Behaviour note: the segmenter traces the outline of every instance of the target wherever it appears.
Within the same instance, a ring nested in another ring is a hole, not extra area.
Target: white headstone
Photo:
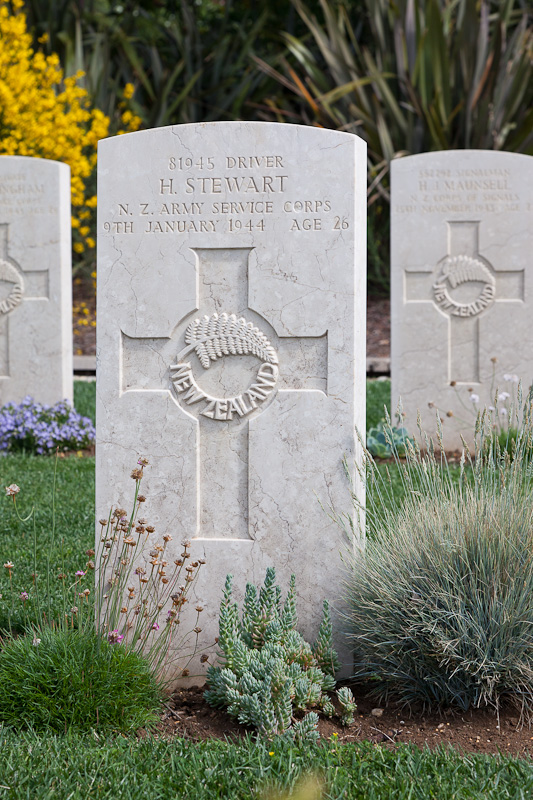
[[[421,413],[423,425],[428,433],[434,433],[436,408],[443,422],[444,444],[449,449],[461,448],[460,433],[472,444],[476,410],[493,404],[496,390],[513,394],[510,376],[519,375],[527,387],[533,376],[533,300],[530,283],[533,278],[533,158],[524,155],[492,151],[459,150],[428,153],[394,160],[391,166],[391,368],[393,408],[401,396],[407,428],[416,431],[417,408]]]
[[[129,471],[141,454],[151,460],[142,489],[148,497],[145,516],[156,521],[156,536],[171,533],[178,553],[181,539],[192,539],[193,555],[208,560],[196,591],[203,607],[202,647],[218,635],[218,610],[226,574],[234,573],[237,596],[248,582],[262,583],[267,566],[275,565],[280,585],[287,588],[290,575],[296,573],[301,629],[310,637],[315,636],[324,598],[341,602],[341,552],[348,543],[322,506],[350,511],[350,485],[341,465],[344,455],[352,465],[355,452],[354,426],[365,427],[365,144],[353,135],[293,125],[225,122],[176,126],[125,135],[100,142],[98,199],[97,508],[100,516],[114,503],[125,503],[132,489]]]
[[[70,167],[62,163],[37,158],[17,156],[0,156],[0,405],[10,402],[19,402],[27,395],[42,403],[53,404],[64,399],[73,400],[72,349],[72,293],[70,199]]]

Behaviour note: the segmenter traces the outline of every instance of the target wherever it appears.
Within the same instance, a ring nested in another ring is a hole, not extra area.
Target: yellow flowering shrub
[[[26,15],[22,12],[23,0],[0,0],[0,154],[32,156],[56,160],[69,164],[71,171],[71,191],[74,252],[80,255],[94,247],[94,218],[96,203],[94,192],[94,173],[97,155],[96,147],[98,140],[110,135],[110,119],[101,111],[91,107],[90,98],[80,83],[83,73],[65,78],[57,54],[47,55],[33,49],[31,35],[27,29]],[[126,109],[122,114],[122,123],[127,131],[138,130],[141,120]],[[130,99],[135,88],[128,83],[123,92],[124,99]]]

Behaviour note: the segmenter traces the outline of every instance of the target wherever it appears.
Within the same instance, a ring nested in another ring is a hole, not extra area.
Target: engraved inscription
[[[46,185],[29,179],[25,172],[3,175],[0,185],[0,214],[4,213],[10,217],[32,215],[57,214],[57,208],[46,203]]]
[[[171,366],[171,383],[181,401],[189,406],[200,403],[199,414],[208,418],[221,421],[228,421],[233,419],[247,416],[257,409],[274,391],[279,371],[276,364],[268,363],[263,363],[259,369],[255,380],[244,393],[228,398],[216,398],[204,392],[195,381],[190,362],[181,362]]]
[[[127,217],[127,221],[123,219],[111,219],[102,223],[103,233],[115,235],[135,234],[174,235],[195,233],[202,234],[260,234],[273,229],[273,218],[286,218],[285,231],[306,236],[332,230],[342,232],[351,226],[350,220],[336,212],[336,203],[328,198],[297,197],[291,198],[291,179],[282,156],[271,154],[217,157],[213,156],[171,156],[164,160],[168,173],[154,181],[153,192],[155,200],[137,203],[119,202],[114,213],[118,218]]]
[[[414,181],[410,196],[405,198],[403,203],[395,205],[394,212],[403,214],[462,213],[474,214],[518,212],[525,209],[518,188],[522,176],[508,168],[461,168],[459,169],[420,169]]]

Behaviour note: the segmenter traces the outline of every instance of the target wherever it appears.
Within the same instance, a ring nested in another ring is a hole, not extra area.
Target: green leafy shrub
[[[370,537],[365,553],[353,559],[347,594],[356,679],[374,678],[375,692],[381,697],[396,696],[409,703],[420,701],[427,707],[454,706],[462,710],[489,705],[497,708],[506,700],[514,703],[529,716],[533,715],[533,527],[533,471],[529,454],[533,437],[532,401],[530,396],[521,417],[513,458],[499,448],[490,413],[482,412],[475,427],[475,456],[464,450],[457,482],[444,456],[440,428],[437,434],[438,451],[425,436],[425,454],[408,444],[403,478],[406,499],[400,509],[382,502],[390,484],[381,479],[369,451],[360,478],[382,488],[371,493],[367,519]]]
[[[408,435],[408,431],[403,427],[390,426],[385,420],[381,420],[376,427],[371,428],[367,433],[367,440],[366,445],[368,450],[374,457],[385,458],[390,458],[395,451],[399,457],[404,457],[406,449],[406,442],[410,441],[412,445],[415,441]]]
[[[471,148],[531,152],[533,130],[533,116],[530,111],[533,94],[533,24],[525,2],[518,0],[499,3],[480,0],[365,0],[358,5],[321,0],[319,15],[301,0],[291,0],[309,31],[308,37],[282,33],[287,47],[287,59],[271,59],[267,74],[275,74],[281,86],[274,103],[270,102],[270,117],[354,132],[368,143],[369,256],[369,290],[382,294],[387,289],[389,237],[390,163],[393,158],[436,150]]]
[[[61,732],[67,729],[88,730],[92,728],[104,728],[125,731],[156,723],[161,699],[160,690],[150,670],[148,662],[132,651],[102,639],[95,630],[62,629],[43,627],[16,639],[4,640],[0,650],[0,722],[16,727],[46,728]]]
[[[223,656],[223,666],[210,666],[207,675],[209,688],[205,693],[206,701],[216,707],[227,708],[229,714],[237,718],[241,723],[253,726],[264,736],[284,735],[297,741],[318,739],[318,715],[312,711],[297,722],[293,721],[295,712],[317,707],[328,716],[334,715],[334,707],[326,692],[335,689],[335,674],[339,667],[338,657],[332,646],[332,631],[328,603],[324,601],[324,615],[315,644],[311,647],[296,630],[295,579],[293,574],[285,603],[281,605],[281,590],[275,583],[275,571],[272,567],[267,569],[264,585],[259,593],[254,585],[247,584],[241,621],[237,604],[232,602],[232,576],[228,575],[220,609],[219,642]],[[350,712],[356,708],[350,690],[342,689],[339,697],[344,722],[349,724]]]

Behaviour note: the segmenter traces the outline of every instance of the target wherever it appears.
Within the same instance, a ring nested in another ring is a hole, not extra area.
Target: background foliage
[[[71,170],[71,193],[74,254],[79,257],[95,248],[94,221],[96,202],[94,176],[97,142],[113,130],[112,120],[99,108],[92,107],[90,95],[81,84],[81,73],[77,71],[67,77],[57,55],[53,51],[48,55],[41,51],[49,38],[46,32],[34,42],[28,28],[22,0],[0,0],[0,154],[42,157],[67,163]],[[141,122],[130,113],[122,122],[128,130],[134,130]]]
[[[66,75],[85,72],[80,84],[107,118],[129,125],[137,114],[145,127],[210,120],[267,119],[344,129],[361,135],[369,144],[369,289],[375,293],[388,291],[389,207],[388,171],[391,159],[402,155],[451,148],[487,148],[533,153],[533,20],[528,0],[332,0],[259,0],[201,0],[84,0],[26,0],[25,8],[36,44],[46,32],[50,39],[42,44],[49,56],[57,52]],[[136,87],[131,109],[123,107],[129,100],[127,86]]]

